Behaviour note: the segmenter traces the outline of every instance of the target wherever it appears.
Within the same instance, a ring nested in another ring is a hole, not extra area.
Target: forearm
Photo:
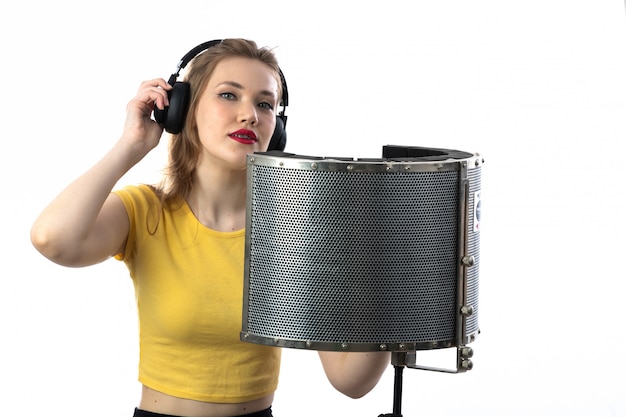
[[[365,395],[375,387],[384,372],[390,364],[390,352],[335,352],[319,351],[319,355],[323,365],[326,374],[330,382],[337,390],[352,398],[359,398]]]

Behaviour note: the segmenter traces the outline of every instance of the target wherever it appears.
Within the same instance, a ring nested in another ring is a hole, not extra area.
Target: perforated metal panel
[[[426,162],[413,159],[406,161],[373,160],[359,161],[256,154],[250,157],[248,167],[248,222],[246,232],[245,284],[242,340],[269,345],[324,350],[367,350],[424,349],[454,346],[459,338],[459,303],[464,302],[465,294],[459,294],[459,274],[466,274],[460,263],[466,232],[460,215],[473,215],[473,205],[462,198],[468,194],[462,178],[467,170],[467,160]],[[473,267],[475,276],[469,276],[472,302],[478,303],[477,268]],[[471,237],[470,250],[478,255],[478,240],[471,221],[466,224]],[[480,188],[480,171],[473,171],[469,195]],[[477,320],[465,325],[467,333],[473,333]]]
[[[466,317],[466,338],[463,343],[468,343],[474,340],[480,330],[478,321],[479,315],[479,281],[480,259],[480,242],[481,178],[481,167],[477,166],[473,169],[468,171],[468,212],[467,235],[467,253],[474,258],[474,263],[472,267],[467,269],[467,283],[465,304],[473,307],[473,314]]]

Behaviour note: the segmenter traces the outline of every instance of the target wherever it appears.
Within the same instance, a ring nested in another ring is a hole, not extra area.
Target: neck
[[[246,195],[246,171],[228,171],[216,169],[203,169],[199,166],[195,176],[194,186],[186,199],[187,203],[198,220],[205,226],[218,231],[231,231],[240,230],[245,227]]]

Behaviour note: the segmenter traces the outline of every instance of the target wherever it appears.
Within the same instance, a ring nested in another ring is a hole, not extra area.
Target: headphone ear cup
[[[154,115],[155,121],[161,125],[168,133],[176,134],[181,132],[186,118],[190,100],[190,87],[188,83],[184,82],[176,82],[168,93],[169,105],[162,110],[155,107],[154,110]]]
[[[285,122],[286,116],[276,116],[276,122],[275,129],[269,143],[267,151],[284,151],[286,144],[286,135]]]

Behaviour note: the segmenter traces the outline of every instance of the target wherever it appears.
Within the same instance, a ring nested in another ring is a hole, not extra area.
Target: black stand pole
[[[404,365],[405,367],[406,353],[404,352],[392,352],[392,363],[394,367],[394,387],[393,408],[393,412],[390,414],[381,414],[377,417],[402,417],[401,406],[402,408],[402,395],[403,375]]]

